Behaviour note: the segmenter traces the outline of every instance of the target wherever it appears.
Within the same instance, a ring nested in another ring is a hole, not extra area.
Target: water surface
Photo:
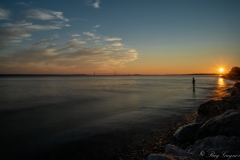
[[[1,130],[0,135],[5,147],[4,154],[16,154],[16,156],[24,154],[34,153],[40,150],[47,150],[57,145],[77,141],[102,134],[114,133],[114,131],[125,131],[137,128],[147,128],[151,126],[156,119],[165,119],[184,115],[195,111],[200,104],[211,98],[222,96],[227,87],[231,86],[233,82],[222,79],[217,76],[195,76],[196,82],[196,87],[193,91],[191,80],[192,76],[183,76],[32,76],[0,77],[0,105],[0,124]]]

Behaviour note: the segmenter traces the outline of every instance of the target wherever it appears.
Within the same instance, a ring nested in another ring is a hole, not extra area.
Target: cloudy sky
[[[120,74],[175,74],[186,73],[210,73],[217,72],[217,67],[223,67],[228,71],[234,66],[240,66],[240,0],[234,0],[127,0],[38,0],[24,1],[8,0],[0,2],[0,74],[21,74],[25,73],[36,74],[93,74],[93,72],[101,74],[112,74],[116,72]]]

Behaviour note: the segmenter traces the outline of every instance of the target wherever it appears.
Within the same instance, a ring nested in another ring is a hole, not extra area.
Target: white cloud
[[[96,36],[92,33],[88,32],[83,32],[83,34],[88,36],[90,37],[94,37]]]
[[[111,45],[115,47],[119,47],[123,46],[123,44],[118,42],[114,43]]]
[[[19,39],[29,38],[31,35],[32,34],[25,33],[21,33],[23,34],[19,34]]]
[[[100,8],[99,4],[100,6],[100,0],[96,0],[96,1],[93,5],[94,8]]]
[[[33,32],[59,29],[70,25],[66,23],[70,20],[63,17],[63,13],[49,10],[33,10],[29,10],[24,13],[28,13],[28,18],[43,20],[45,20],[44,22],[38,23],[40,21],[28,22],[24,21],[7,23],[0,24],[0,70],[2,74],[5,70],[6,73],[20,73],[23,71],[31,70],[31,73],[40,73],[37,71],[42,71],[42,73],[48,73],[45,71],[53,71],[50,73],[57,73],[56,71],[68,73],[69,69],[74,70],[74,68],[77,73],[83,69],[89,70],[89,68],[107,70],[118,67],[124,67],[124,64],[137,59],[138,55],[137,51],[133,49],[127,48],[121,43],[117,42],[123,39],[116,37],[99,38],[99,33],[83,32],[80,34],[73,34],[71,35],[73,39],[69,40],[62,44],[53,44],[54,40],[59,37],[58,34],[49,33],[53,36],[49,38],[34,40],[35,36],[32,36]],[[100,1],[98,0],[92,5],[96,8],[99,8]],[[17,44],[30,39],[29,38],[30,36],[33,40],[23,44]],[[114,44],[103,45],[107,41]],[[96,28],[100,28],[100,24],[93,27]],[[15,48],[8,47],[10,46],[15,46]],[[81,40],[78,36],[82,36]],[[30,44],[28,48],[26,44]],[[24,5],[23,3],[18,5]]]
[[[59,35],[58,34],[54,34],[53,37],[54,38],[59,38]]]
[[[75,38],[76,39],[70,40],[68,41],[67,44],[68,45],[75,47],[86,43],[83,41],[81,41]]]
[[[51,20],[55,18],[52,14],[46,13],[45,11],[35,10],[30,10],[26,13],[28,13],[27,17],[29,18],[36,19],[47,20]]]
[[[18,22],[14,24],[12,23],[6,23],[1,26],[8,28],[7,29],[7,30],[11,30],[16,32],[19,31],[25,31],[40,30],[48,30],[57,29],[61,29],[62,26],[57,24],[56,26],[56,24],[48,25],[33,25],[33,23],[31,23],[24,21],[20,21],[22,22]]]
[[[10,11],[4,9],[0,7],[0,20],[8,20],[9,19]]]
[[[72,25],[67,24],[64,26],[69,27]]]
[[[97,28],[101,27],[101,25],[97,25],[93,28]]]
[[[70,36],[74,37],[78,37],[82,35],[79,34],[74,34]]]
[[[26,29],[33,30],[48,30],[61,29],[61,27],[60,26],[52,25],[29,25],[25,27]]]
[[[21,49],[15,51],[7,56],[0,56],[0,66],[1,72],[11,73],[12,72],[18,73],[22,71],[26,72],[30,70],[32,73],[35,72],[44,71],[43,74],[50,70],[52,73],[56,73],[60,71],[63,72],[69,73],[69,68],[72,71],[77,71],[78,73],[90,68],[100,70],[108,70],[112,68],[119,67],[124,67],[125,63],[136,60],[139,54],[136,52],[133,53],[126,49],[121,51],[110,50],[106,47],[98,48],[79,48],[76,50],[69,50],[67,49],[59,51],[55,49],[56,45],[50,45],[48,46],[44,46],[39,48],[35,48]],[[67,42],[65,46],[79,46],[80,40],[74,39]],[[61,54],[58,53],[61,52]]]
[[[21,2],[17,3],[17,5],[29,6],[29,3],[24,2]]]
[[[63,12],[51,11],[52,10],[36,9],[30,9],[32,10],[28,10],[26,13],[28,18],[34,19],[47,20],[60,19],[66,22],[69,21],[68,19],[63,17]]]
[[[110,38],[108,37],[104,40],[107,41],[119,41],[123,39],[115,37]]]
[[[61,29],[61,26],[57,24],[49,25],[34,25],[31,23],[24,21],[20,21],[22,22],[12,23],[5,23],[0,26],[2,27],[0,30],[0,50],[4,49],[6,44],[7,46],[10,41],[10,43],[14,43],[18,42],[19,43],[23,41],[24,40],[28,40],[31,35],[31,33],[36,31],[45,30]],[[54,35],[57,36],[59,35]]]

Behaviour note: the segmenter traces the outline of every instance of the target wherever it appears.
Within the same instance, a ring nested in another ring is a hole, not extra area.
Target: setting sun
[[[223,68],[219,68],[219,72],[223,73],[222,72],[225,70]]]

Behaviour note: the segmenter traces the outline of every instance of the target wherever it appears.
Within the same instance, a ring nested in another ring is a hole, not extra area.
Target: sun
[[[223,68],[219,68],[219,72],[222,73],[224,72],[224,69]]]

